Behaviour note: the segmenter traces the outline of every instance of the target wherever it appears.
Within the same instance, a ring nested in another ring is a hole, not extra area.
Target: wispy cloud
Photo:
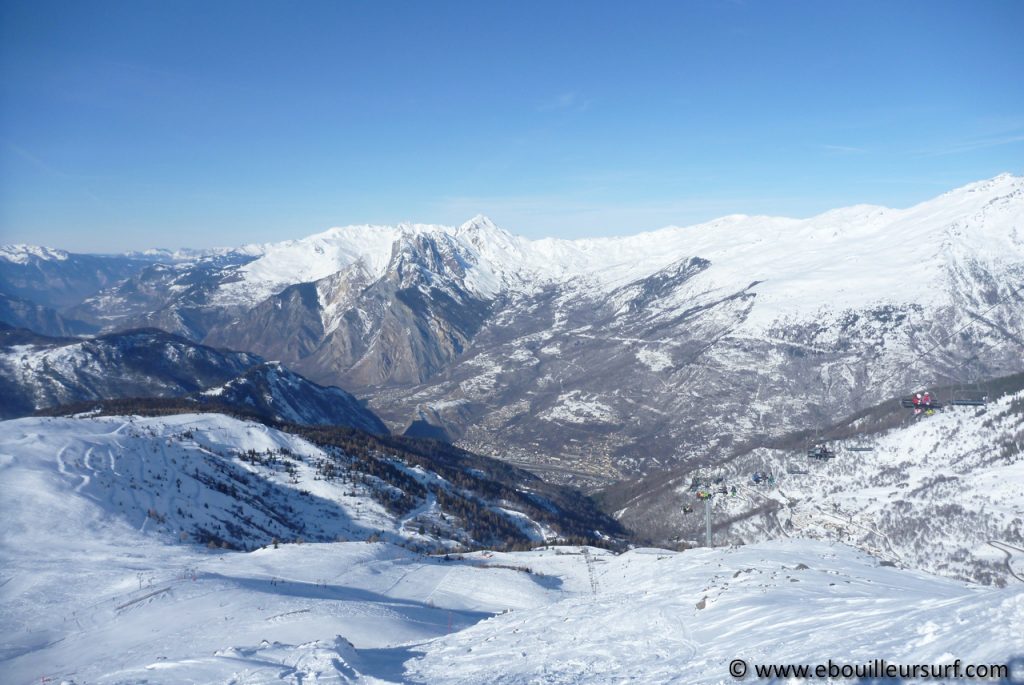
[[[66,172],[49,163],[34,153],[10,141],[5,140],[1,143],[7,150],[37,170],[75,186],[80,191],[97,204],[104,204],[99,196],[81,183],[86,177]]]
[[[918,151],[917,154],[921,156],[944,156],[964,153],[976,150],[1020,143],[1024,142],[1024,130],[995,136],[982,137],[953,142]]]
[[[592,101],[583,97],[578,93],[574,91],[569,91],[560,94],[541,103],[537,106],[537,110],[542,112],[561,111],[584,111],[589,109]]]
[[[38,170],[50,175],[61,178],[68,179],[73,176],[51,165],[36,155],[18,145],[8,141],[3,141],[3,145],[12,153]]]
[[[865,148],[854,146],[830,144],[824,144],[819,147],[830,152],[844,154],[864,154],[869,151]]]

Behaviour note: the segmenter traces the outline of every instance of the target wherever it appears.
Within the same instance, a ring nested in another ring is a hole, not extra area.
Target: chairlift
[[[985,406],[988,401],[988,394],[986,390],[978,379],[977,358],[976,356],[967,362],[972,368],[972,380],[968,382],[955,384],[951,391],[951,397],[950,404],[954,406]]]
[[[901,398],[901,406],[905,408],[923,411],[938,409],[942,408],[944,405],[928,392],[925,392]]]
[[[977,384],[973,387],[965,388],[958,386],[954,386],[952,397],[950,404],[953,406],[971,406],[976,407],[985,406],[988,402],[988,393]]]
[[[874,451],[875,447],[871,442],[861,440],[846,446],[845,449],[851,452],[869,452]]]
[[[809,449],[807,454],[808,458],[820,460],[824,461],[830,459],[834,459],[836,456],[835,452],[825,444],[819,444]]]

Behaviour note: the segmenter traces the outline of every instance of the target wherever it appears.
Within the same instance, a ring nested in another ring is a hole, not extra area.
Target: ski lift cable
[[[927,349],[914,355],[909,365],[901,368],[909,369],[916,365],[922,359],[932,354],[935,350],[958,334],[978,323],[986,315],[997,307],[1003,304],[1011,296],[1017,295],[1024,286],[1016,288],[1011,287],[1009,292],[979,314],[973,315],[972,319],[955,330],[947,334],[934,343]],[[880,380],[883,384],[891,380],[900,372],[899,368]],[[973,359],[977,359],[977,353]],[[988,343],[982,346],[987,347]]]
[[[1012,296],[1016,296],[1024,286],[1015,288],[1011,286],[1008,292],[991,305],[981,312],[972,316],[971,320],[937,340],[927,349],[916,354],[905,368],[909,370],[924,358],[930,355],[937,349],[955,336],[978,323],[985,316],[999,306],[1003,304]],[[897,370],[880,380],[882,384],[891,380],[900,372]],[[969,360],[974,361],[978,359],[980,350]],[[989,347],[989,343],[984,343],[981,348]]]

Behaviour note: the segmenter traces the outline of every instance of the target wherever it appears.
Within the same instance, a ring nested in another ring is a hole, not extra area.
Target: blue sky
[[[32,242],[85,251],[238,244],[295,238],[345,223],[458,222],[483,212],[511,231],[532,237],[624,234],[738,212],[805,216],[861,201],[903,207],[1001,171],[1024,172],[1024,2],[500,2],[152,2],[0,1],[0,242]]]

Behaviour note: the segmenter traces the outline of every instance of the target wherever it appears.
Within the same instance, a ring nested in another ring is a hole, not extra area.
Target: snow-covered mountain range
[[[341,227],[301,240],[235,249],[94,256],[20,245],[0,249],[0,343],[0,411],[0,454],[0,673],[13,682],[409,683],[733,682],[728,661],[742,657],[748,664],[903,663],[1016,665],[1015,683],[1024,673],[1024,410],[1024,179],[1003,174],[906,209],[854,206],[807,219],[731,216],[702,225],[601,240],[526,240],[479,216],[458,227],[418,225]],[[713,538],[728,549],[634,549],[619,554],[579,544],[699,545],[704,519],[694,477],[713,489]],[[927,386],[943,401],[967,388],[990,403],[919,415],[900,407],[899,395]],[[807,449],[821,440],[837,451],[830,461],[810,461]],[[458,445],[387,434],[381,419],[410,435],[451,438]],[[604,486],[595,500],[559,482]],[[502,553],[550,542],[564,546]],[[345,390],[365,396],[378,416]]]
[[[214,346],[248,351],[280,362],[319,383],[338,385],[369,398],[374,409],[395,429],[425,425],[471,449],[529,465],[554,477],[600,483],[657,469],[690,454],[713,455],[739,441],[824,424],[895,394],[930,383],[993,377],[1023,369],[1024,305],[1024,178],[1004,175],[957,189],[905,210],[856,205],[803,220],[735,215],[697,226],[668,228],[629,237],[582,240],[526,240],[479,216],[458,227],[417,225],[337,227],[309,238],[145,266],[115,284],[85,294],[61,314],[106,330],[153,325]]]
[[[552,239],[530,240],[510,234],[481,215],[457,227],[415,224],[334,228],[308,238],[248,249],[259,257],[237,269],[235,281],[218,284],[214,301],[221,304],[240,303],[253,306],[291,285],[316,282],[357,265],[371,282],[400,269],[428,249],[436,253],[431,276],[456,281],[469,295],[486,300],[503,293],[531,294],[549,285],[573,282],[579,287],[609,293],[646,279],[686,259],[699,257],[712,263],[693,291],[732,294],[758,280],[756,316],[747,318],[747,326],[758,331],[783,317],[809,317],[822,309],[862,309],[883,304],[954,304],[953,295],[941,280],[955,263],[971,257],[991,266],[1018,265],[1024,245],[1024,229],[1020,225],[1024,179],[1007,174],[954,190],[905,210],[863,205],[834,210],[805,220],[760,216],[732,215],[696,226],[672,227],[627,237],[577,240]]]
[[[0,418],[24,416],[40,410],[112,399],[139,400],[146,398],[183,397],[198,405],[211,405],[277,422],[311,425],[345,426],[380,435],[389,431],[377,416],[354,397],[340,388],[320,386],[286,369],[276,362],[267,362],[254,355],[214,349],[156,329],[144,329],[84,339],[47,337],[0,324]]]

